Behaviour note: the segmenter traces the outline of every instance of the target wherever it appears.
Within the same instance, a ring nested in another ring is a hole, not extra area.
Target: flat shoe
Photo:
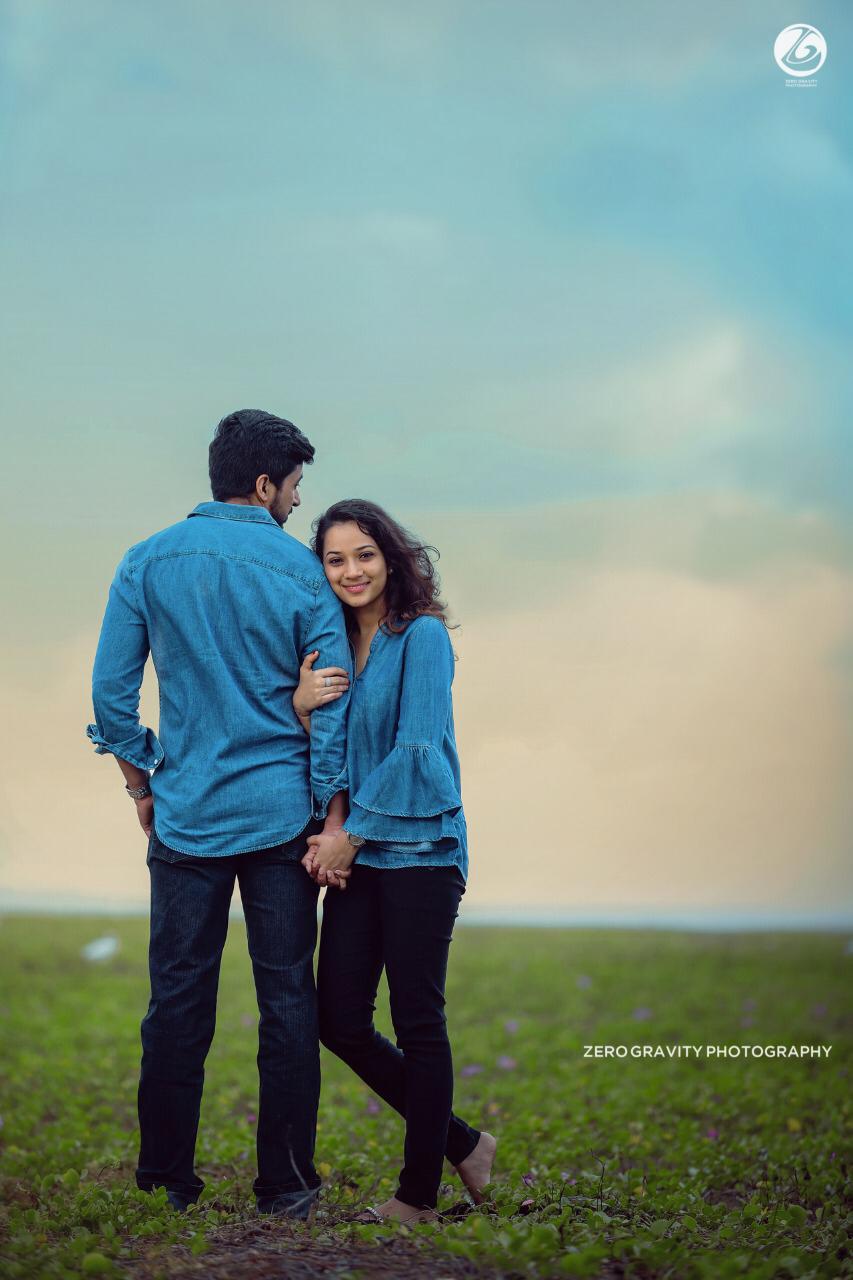
[[[361,1224],[384,1224],[391,1223],[401,1226],[430,1221],[438,1219],[434,1210],[423,1210],[417,1211],[408,1218],[404,1220],[381,1214],[376,1208],[369,1207],[356,1216],[354,1222]]]

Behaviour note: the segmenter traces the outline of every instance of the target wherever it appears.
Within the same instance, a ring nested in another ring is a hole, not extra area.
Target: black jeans
[[[253,1186],[261,1209],[280,1196],[279,1206],[291,1202],[297,1213],[321,1184],[313,1163],[320,1078],[315,982],[313,972],[318,889],[298,861],[306,850],[306,836],[322,825],[313,821],[295,840],[267,850],[228,857],[184,855],[165,847],[152,832],[147,859],[151,878],[151,923],[149,957],[151,1001],[142,1025],[143,1054],[138,1099],[141,1142],[136,1184],[145,1191],[162,1185],[187,1200],[196,1200],[204,1184],[194,1172],[194,1158],[206,1058],[214,1032],[219,971],[235,877],[239,883],[260,1014],[258,1062],[260,1085],[257,1132],[258,1176]]]
[[[467,1158],[481,1135],[452,1113],[453,1071],[444,1010],[444,990],[451,932],[465,885],[456,867],[380,869],[355,864],[345,892],[329,888],[325,897],[318,972],[318,994],[321,1042],[354,1069],[370,1088],[404,1116],[406,1123],[404,1162],[395,1196],[411,1206],[435,1208],[445,1154],[454,1166]],[[375,1030],[373,1020],[378,982],[384,966],[387,977],[397,1048]]]

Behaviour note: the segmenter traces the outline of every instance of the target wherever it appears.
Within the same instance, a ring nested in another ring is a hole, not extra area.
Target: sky
[[[11,0],[0,33],[0,258],[6,303],[2,313],[4,668],[0,890],[8,899],[146,901],[145,847],[115,768],[86,744],[90,669],[111,574],[126,548],[208,498],[205,451],[217,419],[236,407],[263,407],[295,420],[318,449],[288,531],[307,540],[312,516],[345,495],[377,499],[437,547],[459,657],[455,693],[472,861],[466,904],[481,908],[786,913],[853,917],[851,502],[853,131],[853,13],[846,3],[715,5],[437,0],[428,7],[387,0],[147,4]],[[827,60],[810,84],[787,83],[771,52],[779,30],[806,17],[827,38]],[[147,680],[142,707],[156,725],[156,687]]]

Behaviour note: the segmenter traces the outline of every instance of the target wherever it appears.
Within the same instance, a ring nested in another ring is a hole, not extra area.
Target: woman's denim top
[[[467,878],[467,836],[460,789],[460,772],[454,730],[451,690],[455,660],[448,632],[440,619],[423,614],[397,634],[380,629],[374,637],[365,667],[353,681],[349,711],[347,753],[351,811],[345,827],[369,841],[357,853],[356,863],[381,868],[457,866]]]

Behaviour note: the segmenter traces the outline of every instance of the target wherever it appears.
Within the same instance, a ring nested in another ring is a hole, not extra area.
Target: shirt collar
[[[207,501],[199,504],[188,514],[188,518],[195,516],[203,516],[264,524],[270,524],[276,528],[280,528],[267,509],[261,506],[236,504],[218,501]]]

